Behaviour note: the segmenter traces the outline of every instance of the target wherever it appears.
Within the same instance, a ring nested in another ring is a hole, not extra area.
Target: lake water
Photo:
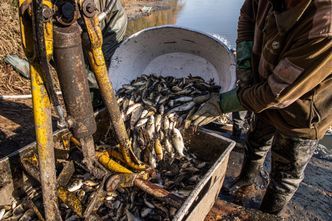
[[[212,34],[216,34],[226,39],[231,47],[235,47],[237,23],[241,6],[242,6],[244,0],[234,0],[230,1],[226,0],[180,0],[176,1],[170,1],[171,9],[154,12],[150,15],[129,22],[128,27],[128,34],[134,33],[144,28],[161,25],[170,24],[174,24],[185,27]]]

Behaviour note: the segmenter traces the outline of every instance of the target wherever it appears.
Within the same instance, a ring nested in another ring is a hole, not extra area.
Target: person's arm
[[[102,48],[107,66],[109,66],[111,57],[116,49],[123,39],[125,35],[127,26],[127,16],[123,7],[120,0],[99,0],[99,6],[102,12],[112,1],[116,1],[110,13],[106,18],[101,24],[103,37],[103,44]]]
[[[238,86],[242,88],[250,86],[253,82],[253,76],[251,72],[251,62],[253,42],[255,29],[255,10],[256,4],[255,0],[246,0],[242,6],[240,12],[240,17],[239,15],[237,34],[238,34],[236,44],[236,60],[237,66],[236,70],[237,80]]]
[[[331,55],[332,42],[331,38],[326,37],[316,38],[309,40],[303,36],[302,41],[301,38],[293,44],[292,48],[283,54],[279,62],[274,69],[272,74],[268,77],[267,81],[251,86],[253,87],[239,89],[238,94],[241,105],[248,109],[258,113],[271,108],[278,109],[284,108],[288,106],[321,83],[325,79],[332,74],[331,72],[332,62],[332,53]]]

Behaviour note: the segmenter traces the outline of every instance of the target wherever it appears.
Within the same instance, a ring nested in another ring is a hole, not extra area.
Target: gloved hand
[[[218,93],[212,93],[210,99],[201,105],[197,111],[190,117],[189,121],[191,121],[191,124],[195,126],[200,126],[205,125],[213,121],[222,114],[222,111],[220,105],[220,94]]]
[[[206,102],[202,104],[198,110],[191,116],[189,120],[193,126],[200,126],[205,125],[213,121],[222,115],[220,114],[244,110],[238,98],[237,93],[238,88],[236,88],[228,92],[220,94],[219,93],[215,93],[211,94],[211,98]]]

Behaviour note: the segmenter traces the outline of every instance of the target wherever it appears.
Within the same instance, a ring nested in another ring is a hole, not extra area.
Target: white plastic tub
[[[109,71],[109,75],[115,90],[118,90],[122,85],[127,83],[143,74],[153,74],[165,76],[185,77],[191,74],[195,76],[200,76],[206,80],[214,79],[215,83],[221,86],[221,92],[225,92],[234,88],[236,80],[235,69],[235,62],[234,57],[226,45],[216,38],[208,34],[180,27],[172,26],[160,26],[146,29],[145,29],[133,35],[123,42],[113,55]]]

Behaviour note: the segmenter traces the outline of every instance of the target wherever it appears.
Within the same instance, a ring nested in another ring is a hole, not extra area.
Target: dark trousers
[[[237,112],[233,112],[232,114],[233,128],[233,136],[235,137],[239,137],[248,131],[251,119],[252,113],[253,112],[247,111],[241,111]]]
[[[270,180],[271,179],[267,190],[272,190],[274,193],[282,195],[286,203],[290,200],[298,188],[300,183],[304,177],[304,171],[315,150],[318,145],[318,140],[311,140],[288,136],[279,132],[272,126],[268,124],[257,115],[256,115],[248,134],[246,145],[246,154],[247,160],[263,165],[266,156],[269,150],[271,149],[272,154]]]

